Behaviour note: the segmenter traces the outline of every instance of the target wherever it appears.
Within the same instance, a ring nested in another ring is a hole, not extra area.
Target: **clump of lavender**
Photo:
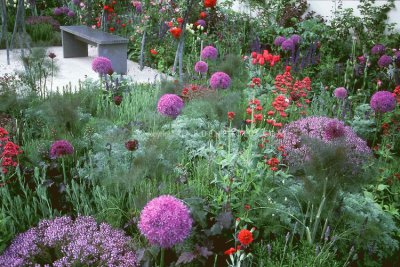
[[[385,53],[385,46],[381,44],[377,44],[373,46],[371,50],[371,54],[376,55],[381,55]]]
[[[197,72],[203,73],[201,74],[207,73],[208,69],[208,64],[206,62],[202,61],[199,61],[195,64],[194,69]]]
[[[343,87],[339,87],[335,89],[334,92],[334,96],[339,99],[345,99],[347,96],[347,90]]]
[[[74,221],[69,217],[65,216],[56,218],[52,220],[42,220],[37,227],[34,227],[16,237],[11,244],[0,257],[0,266],[134,266],[138,266],[135,252],[129,246],[130,238],[125,235],[123,231],[114,229],[109,225],[105,223],[98,225],[94,218],[90,217],[80,216]]]
[[[184,102],[183,101],[180,97],[174,94],[164,94],[159,100],[157,106],[157,111],[162,115],[167,116],[172,118],[176,118],[180,113],[184,106]]]
[[[281,46],[282,44],[286,39],[286,38],[282,36],[279,36],[275,38],[274,43],[275,46]]]
[[[294,50],[295,46],[295,45],[291,39],[289,39],[285,40],[281,45],[281,48],[285,51]]]
[[[109,74],[113,72],[111,60],[105,57],[96,57],[92,62],[92,68],[94,72],[101,74],[99,75],[104,75]]]
[[[214,60],[216,59],[218,55],[218,51],[215,47],[211,46],[205,46],[201,52],[201,59],[204,60],[209,59]]]
[[[66,140],[57,140],[59,141],[55,141],[51,146],[50,151],[50,158],[53,159],[59,158],[64,156],[67,155],[73,154],[74,150],[73,145],[72,147],[71,143]]]
[[[223,72],[217,72],[213,74],[210,79],[210,85],[212,89],[226,89],[230,86],[231,82],[231,79],[229,75]]]
[[[379,59],[378,61],[378,65],[381,67],[388,67],[392,62],[392,58],[390,56],[386,55],[382,55]]]
[[[317,139],[327,144],[343,144],[346,150],[347,150],[345,154],[351,162],[358,164],[362,162],[365,155],[370,155],[371,151],[364,140],[358,137],[351,127],[345,125],[339,120],[326,117],[309,116],[290,123],[285,126],[283,130],[284,137],[281,140],[281,145],[283,145],[287,154],[286,160],[289,165],[296,165],[301,163],[310,159],[310,147],[303,142],[303,138]]]
[[[158,246],[162,248],[170,248],[179,243],[183,242],[190,234],[192,227],[192,220],[189,209],[181,200],[169,195],[164,195],[156,198],[147,203],[147,204],[142,211],[140,216],[140,220],[138,224],[140,231],[148,240],[150,244]]]
[[[383,113],[389,112],[394,110],[396,106],[396,99],[391,92],[387,91],[379,91],[375,93],[374,93],[372,97],[371,96],[370,104],[371,108],[376,112]]]

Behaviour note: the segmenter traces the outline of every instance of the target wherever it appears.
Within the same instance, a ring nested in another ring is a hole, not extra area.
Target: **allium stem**
[[[160,267],[164,267],[164,261],[165,253],[165,249],[161,248],[160,263]]]
[[[66,184],[67,179],[66,178],[66,173],[65,166],[64,157],[61,157],[62,164],[63,176],[64,182],[64,186],[66,186],[67,182]]]

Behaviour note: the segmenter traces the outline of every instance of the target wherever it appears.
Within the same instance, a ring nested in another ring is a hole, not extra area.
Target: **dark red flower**
[[[121,103],[123,98],[121,97],[123,96],[114,96],[113,101],[114,99],[114,102],[118,107]]]
[[[200,18],[203,19],[207,17],[207,13],[203,11],[203,12],[200,13]]]
[[[204,0],[204,7],[208,8],[212,8],[216,6],[216,2],[218,1],[214,0]]]
[[[128,149],[126,150],[133,151],[137,150],[138,146],[138,141],[134,139],[135,140],[130,140],[125,143],[125,147]]]
[[[228,120],[233,120],[235,116],[235,113],[233,112],[228,112]]]
[[[241,244],[245,246],[246,246],[252,243],[253,241],[253,237],[252,233],[248,230],[247,229],[243,229],[239,232],[238,237],[238,239]]]
[[[174,38],[179,39],[180,36],[182,32],[182,29],[177,27],[172,27],[170,30],[170,32]]]
[[[110,32],[114,32],[115,30],[115,28],[114,27],[110,27],[109,30]]]

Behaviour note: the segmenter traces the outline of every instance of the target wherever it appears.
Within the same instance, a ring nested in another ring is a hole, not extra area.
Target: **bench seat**
[[[61,26],[63,53],[64,58],[81,57],[88,57],[88,43],[97,47],[98,56],[106,57],[111,60],[113,69],[116,73],[123,74],[127,74],[127,51],[128,39],[108,33],[82,25],[76,26]]]

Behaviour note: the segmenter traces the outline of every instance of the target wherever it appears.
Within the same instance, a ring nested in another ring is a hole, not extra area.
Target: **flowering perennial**
[[[159,100],[157,106],[157,110],[160,114],[168,117],[175,118],[179,115],[184,106],[183,100],[178,96],[174,94],[164,94]]]
[[[227,89],[231,84],[231,79],[229,75],[223,72],[217,72],[213,74],[210,79],[210,85],[212,89]]]
[[[218,55],[218,51],[215,47],[211,46],[205,46],[201,52],[201,59],[204,60],[209,59],[214,60],[216,59]]]
[[[50,151],[50,158],[54,159],[67,155],[73,154],[74,150],[73,146],[66,140],[57,140],[59,141],[55,141],[51,146]]]
[[[376,112],[384,113],[389,112],[394,110],[396,106],[396,99],[391,92],[387,91],[378,91],[371,97],[370,104],[371,108]]]
[[[111,60],[105,57],[97,57],[93,60],[92,64],[92,68],[94,72],[101,74],[99,75],[104,75],[109,74],[113,72]]]

